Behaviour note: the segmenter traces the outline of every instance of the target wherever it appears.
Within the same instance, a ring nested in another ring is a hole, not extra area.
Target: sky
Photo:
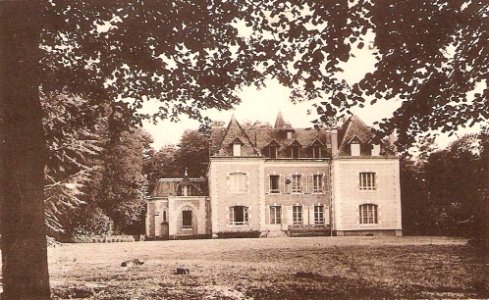
[[[228,122],[233,114],[239,122],[254,121],[268,122],[273,125],[279,110],[283,113],[284,119],[294,127],[312,127],[311,121],[317,118],[311,102],[303,102],[295,105],[289,100],[291,89],[280,85],[277,81],[271,80],[266,83],[266,87],[258,90],[254,87],[247,87],[238,92],[242,102],[230,111],[207,110],[202,113],[215,121],[221,121]],[[183,116],[177,124],[169,121],[161,121],[156,125],[146,121],[143,126],[152,136],[154,140],[153,147],[157,150],[166,145],[179,143],[180,138],[184,131],[188,129],[197,130],[200,124]],[[374,50],[371,46],[352,52],[356,55],[347,62],[339,66],[345,71],[338,75],[339,79],[344,79],[351,85],[363,78],[366,73],[374,71],[376,61],[373,54]],[[392,99],[388,101],[379,101],[373,105],[367,105],[363,108],[352,109],[353,113],[359,117],[369,126],[383,118],[392,116],[393,112],[400,106],[399,100]],[[472,133],[480,131],[480,125],[473,128],[461,130],[451,137],[441,134],[436,141],[438,148],[444,148],[457,138],[467,133]],[[157,110],[157,102],[144,107],[147,111]],[[365,39],[368,46],[368,40],[373,41],[373,34],[367,34]],[[368,104],[370,99],[366,99]]]

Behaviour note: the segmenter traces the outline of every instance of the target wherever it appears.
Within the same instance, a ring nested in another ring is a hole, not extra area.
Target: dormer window
[[[184,196],[190,196],[192,195],[192,191],[191,186],[185,185],[183,187],[182,185],[181,191],[181,195]]]
[[[314,145],[312,148],[312,154],[313,158],[321,158],[322,156],[321,146],[317,145]]]
[[[234,143],[233,146],[233,156],[241,156],[241,144],[237,143]]]
[[[276,159],[277,157],[277,146],[273,145],[270,145],[268,149],[269,150],[268,157],[272,159]]]
[[[292,137],[292,133],[293,132],[289,131],[287,133],[287,139],[292,139],[293,135]]]
[[[373,145],[372,146],[371,155],[374,156],[380,156],[380,145],[375,144]]]
[[[290,149],[291,153],[291,158],[299,158],[300,147],[296,145],[290,147],[291,151]]]
[[[351,156],[360,156],[360,143],[357,141],[352,141],[350,145]]]

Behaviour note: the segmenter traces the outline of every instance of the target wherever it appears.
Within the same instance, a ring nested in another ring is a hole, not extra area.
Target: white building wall
[[[238,231],[260,230],[264,214],[264,192],[263,159],[257,158],[211,158],[209,172],[209,189],[211,201],[212,217],[212,233]],[[229,186],[229,173],[241,172],[247,174],[247,189],[246,193],[231,193]],[[248,225],[231,225],[229,218],[229,208],[236,205],[248,207]]]
[[[354,231],[363,230],[367,231],[376,230],[395,230],[396,234],[400,234],[402,229],[401,215],[399,160],[397,158],[391,159],[358,159],[334,159],[332,165],[333,205],[334,229],[340,234],[347,231]],[[374,204],[378,205],[378,224],[360,224],[359,207],[362,204]],[[359,183],[359,177],[361,172],[375,172],[376,176],[376,190],[360,190]]]

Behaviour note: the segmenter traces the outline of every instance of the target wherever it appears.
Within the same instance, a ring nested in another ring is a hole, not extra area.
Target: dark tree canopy
[[[400,134],[399,142],[410,145],[418,132],[439,129],[450,132],[460,125],[488,120],[489,89],[485,86],[472,100],[466,96],[478,83],[487,83],[489,66],[488,1],[418,0],[380,1],[360,0],[316,1],[308,0],[291,2],[287,0],[241,1],[87,0],[26,1],[0,1],[0,42],[2,139],[7,141],[1,149],[7,168],[3,177],[4,198],[2,209],[2,257],[10,263],[3,265],[4,298],[49,299],[49,286],[41,201],[43,192],[43,167],[46,163],[38,85],[45,94],[66,94],[82,96],[88,106],[108,107],[115,118],[109,119],[109,126],[139,122],[145,117],[138,111],[146,101],[157,100],[160,106],[150,117],[176,119],[182,113],[199,119],[201,110],[208,108],[227,109],[239,102],[236,91],[244,85],[262,86],[266,78],[276,78],[283,84],[294,88],[294,100],[318,99],[317,110],[321,120],[326,120],[336,112],[347,113],[352,107],[364,105],[364,96],[373,96],[377,99],[402,99],[402,104],[393,117],[382,121],[379,127],[385,132],[397,129]],[[378,59],[375,71],[352,87],[338,78],[342,62],[347,62],[353,54],[353,49],[366,47],[366,34],[371,31],[375,36],[372,46]],[[241,35],[236,25],[243,23],[252,30],[251,36]],[[15,278],[27,278],[25,285]],[[21,204],[26,203],[30,210],[24,209]]]

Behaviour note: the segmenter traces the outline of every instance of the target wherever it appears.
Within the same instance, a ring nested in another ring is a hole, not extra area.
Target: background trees
[[[401,105],[392,117],[381,122],[380,129],[386,132],[399,129],[399,143],[406,145],[413,143],[417,132],[433,130],[453,131],[458,125],[488,120],[489,89],[483,85],[478,93],[474,88],[488,80],[488,5],[486,1],[399,1],[393,4],[389,1],[318,1],[306,0],[295,3],[285,0],[268,0],[257,6],[252,2],[134,0],[118,1],[55,1],[31,1],[0,1],[0,54],[2,73],[0,84],[2,104],[2,197],[2,257],[10,263],[3,265],[4,298],[48,299],[49,292],[42,201],[45,181],[43,169],[46,159],[39,94],[40,85],[44,94],[66,94],[80,96],[94,106],[104,104],[119,112],[124,125],[133,125],[145,117],[138,109],[151,99],[159,102],[160,108],[151,115],[156,118],[177,118],[180,112],[199,119],[201,110],[208,108],[228,109],[239,101],[235,90],[246,83],[262,86],[266,76],[277,78],[284,84],[295,87],[294,99],[320,99],[316,109],[324,121],[337,111],[346,112],[352,107],[364,105],[363,96],[373,96],[377,99],[401,99]],[[337,77],[342,70],[341,63],[352,58],[354,48],[364,48],[368,42],[378,60],[375,71],[352,87]],[[241,22],[253,30],[249,36],[241,34],[235,25]],[[370,42],[365,35],[371,31],[375,38]]]
[[[486,155],[487,149],[487,132],[484,131],[477,135],[467,135],[457,140],[445,149],[434,152],[425,159],[417,162],[409,161],[404,161],[401,171],[401,182],[403,206],[403,224],[406,234],[463,236],[477,239],[478,243],[485,244],[488,238],[487,233],[486,209],[487,199],[487,175],[488,163]]]

